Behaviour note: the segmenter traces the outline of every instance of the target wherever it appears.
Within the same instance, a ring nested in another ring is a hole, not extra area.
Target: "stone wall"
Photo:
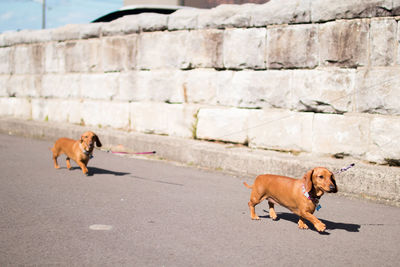
[[[71,25],[55,29],[0,34],[0,116],[9,116],[40,121],[52,121],[115,128],[153,134],[239,143],[256,148],[322,155],[348,155],[361,159],[380,163],[397,162],[400,157],[400,21],[400,0],[272,0],[265,4],[222,5],[210,10],[185,9],[170,15],[146,14],[124,17],[110,23]]]

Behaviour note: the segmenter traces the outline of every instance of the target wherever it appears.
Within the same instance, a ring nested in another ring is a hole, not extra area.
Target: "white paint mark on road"
[[[110,225],[96,224],[92,224],[94,225],[90,225],[89,228],[89,229],[93,230],[102,231],[108,231],[112,229],[113,227]]]

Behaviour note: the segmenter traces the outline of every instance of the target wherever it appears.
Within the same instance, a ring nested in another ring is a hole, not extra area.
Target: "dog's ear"
[[[82,134],[79,140],[81,144],[83,141],[83,135]]]
[[[312,178],[314,170],[313,168],[312,170],[310,170],[303,176],[304,184],[306,192],[310,192],[313,186],[312,182]]]
[[[97,135],[93,136],[95,137],[95,142],[97,147],[101,147],[102,145],[100,141],[100,140]]]

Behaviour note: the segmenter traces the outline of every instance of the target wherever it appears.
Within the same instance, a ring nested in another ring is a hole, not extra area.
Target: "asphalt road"
[[[273,221],[268,217],[267,203],[260,204],[256,209],[261,221],[251,221],[247,204],[251,191],[242,185],[243,178],[217,172],[181,166],[166,162],[116,156],[102,151],[95,151],[95,156],[89,163],[89,170],[93,176],[85,177],[75,163],[72,171],[66,170],[64,157],[60,158],[61,169],[54,170],[50,152],[51,142],[4,135],[0,135],[0,266],[273,266],[308,266],[312,265],[335,266],[398,266],[400,259],[400,208],[351,199],[336,195],[325,195],[321,201],[322,209],[315,214],[328,226],[325,234],[320,234],[314,230],[298,230],[297,217],[284,208],[277,207],[279,221]]]

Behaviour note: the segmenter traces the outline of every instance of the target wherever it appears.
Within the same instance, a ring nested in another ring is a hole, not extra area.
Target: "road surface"
[[[122,157],[96,150],[93,159],[88,163],[91,176],[85,177],[75,163],[72,171],[65,169],[65,157],[59,158],[60,170],[54,169],[50,153],[51,142],[0,134],[0,266],[274,266],[350,266],[398,266],[400,259],[400,208],[351,199],[336,195],[325,195],[321,200],[322,209],[315,214],[328,226],[325,234],[319,234],[311,225],[311,230],[298,230],[297,217],[284,208],[277,207],[278,221],[272,221],[268,215],[266,201],[255,208],[262,220],[251,221],[247,204],[251,191],[242,185],[243,177],[178,165],[161,161]]]

